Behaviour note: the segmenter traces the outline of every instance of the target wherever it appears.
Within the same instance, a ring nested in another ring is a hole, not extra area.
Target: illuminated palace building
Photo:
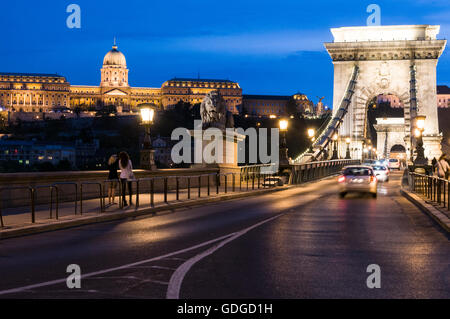
[[[212,90],[219,90],[226,102],[228,110],[234,113],[238,113],[238,108],[242,103],[242,91],[238,83],[227,80],[219,80],[174,78],[163,83],[161,88],[137,87],[130,87],[128,80],[128,71],[125,57],[119,50],[115,44],[110,51],[104,57],[101,72],[100,86],[71,85],[64,76],[52,74],[4,73],[0,73],[0,106],[4,109],[15,112],[49,112],[59,109],[79,107],[83,110],[97,109],[107,106],[114,105],[118,112],[127,112],[136,108],[141,103],[152,103],[164,110],[175,105],[180,101],[188,102],[192,104],[200,103],[206,93]]]

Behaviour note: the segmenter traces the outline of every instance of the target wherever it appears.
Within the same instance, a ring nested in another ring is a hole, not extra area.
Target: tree
[[[286,106],[286,112],[288,116],[295,115],[298,113],[297,106],[297,104],[294,98],[290,98],[287,103]]]
[[[77,116],[79,119],[80,115],[81,111],[82,111],[81,107],[77,106],[78,107],[75,107],[73,111],[74,111],[74,112]]]

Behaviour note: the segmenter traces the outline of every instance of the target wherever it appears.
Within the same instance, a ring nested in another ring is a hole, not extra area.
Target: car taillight
[[[340,183],[345,182],[345,176],[339,176],[338,181]]]
[[[370,182],[372,183],[373,182],[377,180],[376,176],[371,176]]]

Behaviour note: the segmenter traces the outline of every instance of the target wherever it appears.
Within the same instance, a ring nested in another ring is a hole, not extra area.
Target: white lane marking
[[[197,249],[227,238],[237,233],[231,233],[202,243],[194,246],[156,257],[120,266],[116,267],[93,272],[80,275],[82,279],[119,270],[129,268],[173,256]],[[66,282],[67,278],[60,279],[44,282],[36,284],[4,290],[0,291],[0,295],[3,295],[21,292],[42,287],[54,285]]]
[[[284,212],[279,215],[269,218],[238,232],[205,251],[189,259],[179,267],[177,269],[173,274],[170,280],[166,296],[167,299],[179,299],[180,289],[185,276],[189,271],[197,262],[210,255],[222,247],[245,234],[251,230],[256,228],[285,214]]]

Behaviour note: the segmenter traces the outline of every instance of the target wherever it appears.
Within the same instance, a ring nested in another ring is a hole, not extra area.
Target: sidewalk
[[[436,221],[446,232],[450,234],[450,212],[447,207],[441,206],[434,202],[430,201],[415,193],[410,191],[408,187],[402,187],[401,192],[404,196],[418,207]]]
[[[50,218],[50,205],[42,205],[36,206],[35,215],[35,223],[31,223],[31,213],[29,207],[22,207],[2,210],[3,218],[4,228],[0,228],[0,239],[32,234],[48,231],[95,223],[110,221],[156,213],[161,211],[170,210],[204,204],[226,200],[269,193],[285,189],[290,186],[286,186],[273,188],[249,189],[243,187],[241,192],[237,187],[234,193],[229,186],[226,194],[223,186],[218,189],[220,190],[218,195],[215,187],[210,187],[210,197],[206,187],[201,188],[201,195],[199,198],[198,188],[192,188],[190,194],[192,199],[188,199],[188,191],[185,189],[179,191],[179,200],[176,200],[176,191],[171,191],[167,193],[167,203],[164,202],[164,193],[154,193],[154,208],[150,204],[150,193],[141,193],[139,196],[139,207],[136,209],[136,195],[133,196],[133,205],[120,209],[118,204],[112,205],[108,205],[108,198],[105,198],[105,212],[100,212],[100,198],[87,200],[83,200],[83,213],[80,215],[80,202],[78,200],[75,214],[75,202],[60,203],[58,211],[58,220],[56,216],[55,206],[53,204],[52,218]],[[119,203],[119,197],[116,195],[115,203]]]

